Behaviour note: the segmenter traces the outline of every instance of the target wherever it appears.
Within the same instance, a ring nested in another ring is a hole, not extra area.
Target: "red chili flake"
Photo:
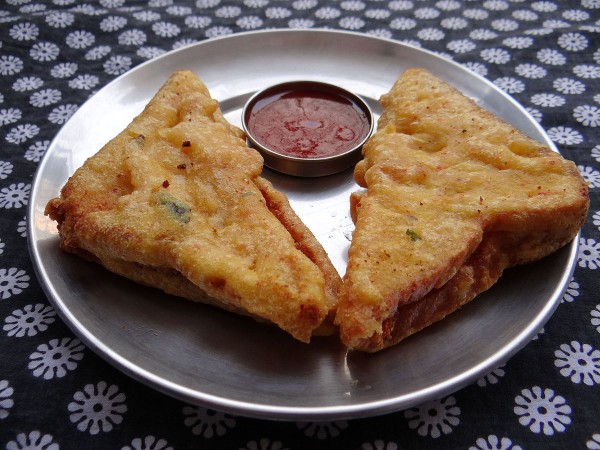
[[[181,165],[180,163],[177,167],[177,169],[184,170],[185,170],[187,166],[185,165],[187,164],[183,163]]]
[[[182,142],[182,147],[189,147],[191,146],[191,142],[188,140],[186,140]]]
[[[168,180],[164,180],[162,184],[163,188],[168,188],[170,184]]]

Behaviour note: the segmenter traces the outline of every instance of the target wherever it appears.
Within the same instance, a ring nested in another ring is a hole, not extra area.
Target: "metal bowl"
[[[318,177],[330,175],[341,172],[355,165],[362,157],[361,153],[362,147],[373,131],[375,123],[373,114],[367,103],[359,96],[347,90],[335,85],[316,81],[292,81],[274,85],[256,92],[246,103],[242,112],[242,125],[247,137],[248,144],[259,151],[262,155],[266,166],[272,169],[285,174],[302,177]],[[323,93],[352,103],[355,109],[363,113],[367,131],[365,136],[349,148],[332,156],[316,157],[311,156],[303,157],[291,156],[269,146],[254,134],[249,123],[253,111],[268,99],[278,94],[283,94],[308,91]]]

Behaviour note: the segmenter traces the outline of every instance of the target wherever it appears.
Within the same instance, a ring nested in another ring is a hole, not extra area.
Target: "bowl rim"
[[[347,89],[332,83],[315,80],[308,80],[301,79],[297,80],[291,80],[271,85],[261,89],[254,93],[244,104],[241,115],[241,124],[247,140],[250,146],[267,155],[272,159],[286,161],[290,161],[299,164],[324,164],[342,159],[356,152],[360,152],[363,146],[372,134],[375,128],[375,117],[371,108],[368,103],[359,95]],[[248,126],[248,121],[249,113],[258,100],[272,92],[287,90],[298,89],[304,86],[308,86],[316,90],[320,90],[342,96],[347,98],[364,113],[368,124],[367,134],[354,146],[343,152],[333,155],[321,157],[298,157],[284,154],[276,151],[262,144],[251,132]],[[279,168],[269,166],[275,170]]]

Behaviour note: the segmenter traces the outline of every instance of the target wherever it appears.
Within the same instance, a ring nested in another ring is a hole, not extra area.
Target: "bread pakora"
[[[246,146],[243,132],[226,121],[204,83],[191,71],[179,71],[172,75],[140,114],[120,133],[80,167],[62,188],[60,197],[52,199],[47,205],[45,213],[58,223],[61,249],[99,263],[114,272],[141,283],[162,289],[168,293],[217,306],[275,324],[299,340],[308,342],[312,334],[325,329],[336,303],[341,280],[323,248],[291,208],[286,197],[261,176],[263,161],[258,152]]]
[[[589,205],[588,188],[574,164],[483,109],[454,88],[423,69],[411,69],[404,72],[381,101],[383,109],[376,132],[363,148],[364,158],[355,168],[355,180],[367,191],[352,195],[352,212],[355,228],[349,252],[349,261],[336,317],[342,340],[348,347],[374,352],[394,344],[451,313],[493,285],[508,267],[539,260],[570,242],[583,224]]]

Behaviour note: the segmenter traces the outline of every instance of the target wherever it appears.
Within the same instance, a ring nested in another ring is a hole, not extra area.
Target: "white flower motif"
[[[404,11],[412,9],[414,7],[414,3],[410,0],[392,0],[388,5],[389,9],[393,11]]]
[[[38,141],[28,147],[28,148],[24,155],[27,160],[35,162],[39,162],[47,149],[48,145],[49,145],[49,141]]]
[[[25,217],[20,221],[18,222],[17,231],[20,235],[22,237],[26,237],[27,233],[27,221]]]
[[[398,445],[393,442],[386,442],[378,439],[372,442],[366,442],[361,445],[360,450],[398,450]]]
[[[315,24],[313,20],[302,18],[294,18],[296,19],[291,19],[288,23],[289,28],[298,29],[308,29],[314,27]]]
[[[8,175],[12,173],[14,167],[12,163],[5,161],[0,161],[0,179],[6,179]]]
[[[166,440],[162,439],[157,439],[154,435],[149,435],[142,439],[140,438],[134,438],[129,445],[124,446],[121,450],[173,450],[173,447],[169,446]]]
[[[14,389],[12,388],[7,380],[0,380],[0,421],[8,417],[10,413],[10,409],[13,407],[14,403],[12,397],[14,393]]]
[[[532,9],[539,12],[554,12],[558,8],[557,4],[554,3],[549,1],[538,1],[531,4]]]
[[[501,11],[505,10],[509,8],[509,6],[506,1],[500,0],[488,0],[483,3],[483,7],[490,10],[497,11]]]
[[[583,136],[577,131],[569,127],[559,126],[557,127],[553,127],[547,130],[547,133],[550,139],[555,142],[562,145],[575,145],[583,142]]]
[[[236,25],[244,29],[254,29],[258,28],[262,26],[263,22],[261,18],[257,16],[245,16],[236,20]]]
[[[71,76],[76,72],[78,68],[77,64],[73,62],[67,63],[60,63],[56,65],[51,69],[50,73],[53,77],[58,78],[67,78]]]
[[[297,422],[296,425],[298,429],[302,430],[305,436],[322,440],[332,437],[336,437],[340,435],[342,431],[348,427],[348,422],[344,420],[339,421],[321,422]]]
[[[576,65],[573,69],[573,73],[579,77],[586,79],[595,79],[600,78],[600,65]]]
[[[499,381],[506,373],[504,369],[505,365],[503,364],[477,380],[477,385],[481,387],[485,387],[489,384],[497,384]]]
[[[76,77],[69,81],[69,87],[73,89],[90,90],[99,84],[99,79],[96,75],[83,74]]]
[[[491,27],[499,31],[508,32],[517,30],[519,27],[519,23],[514,20],[504,18],[500,19],[494,20],[491,23]]]
[[[478,62],[467,62],[463,65],[473,72],[482,76],[486,76],[488,74],[488,70],[486,66]]]
[[[189,28],[196,29],[204,28],[210,25],[212,21],[211,17],[205,16],[187,16],[184,22]]]
[[[566,289],[562,299],[561,298],[561,303],[568,302],[568,303],[572,303],[575,299],[575,298],[579,296],[579,284],[572,278],[569,284]]]
[[[337,8],[329,7],[321,7],[323,8],[319,8],[315,13],[315,16],[320,19],[334,19],[338,18],[341,14],[341,13]]]
[[[10,37],[16,40],[20,41],[24,41],[35,40],[39,34],[39,28],[35,25],[26,21],[25,23],[18,23],[14,25],[9,31]]]
[[[591,320],[591,324],[596,327],[597,332],[600,333],[600,304],[598,304],[595,309],[593,309],[590,313],[591,317],[592,316]]]
[[[205,34],[207,38],[211,38],[223,36],[230,35],[234,32],[231,28],[227,27],[219,26],[208,28]]]
[[[490,49],[485,49],[481,51],[480,56],[487,62],[494,64],[506,64],[512,58],[509,52],[503,49],[495,48],[488,48]]]
[[[21,110],[14,108],[9,108],[7,109],[0,109],[0,126],[10,124],[16,122],[22,118],[22,114]]]
[[[144,11],[135,12],[133,15],[137,20],[144,22],[151,22],[159,20],[161,16],[158,12],[144,10]]]
[[[445,34],[442,30],[435,28],[431,27],[427,27],[422,29],[418,31],[417,36],[420,39],[427,41],[438,41],[444,39]]]
[[[20,72],[23,68],[24,65],[22,60],[20,58],[10,55],[0,55],[0,75],[13,75]]]
[[[485,438],[478,438],[476,441],[476,446],[469,447],[469,450],[522,450],[521,446],[512,443],[510,439],[506,437],[499,438],[498,436],[494,435],[490,435]]]
[[[592,435],[592,438],[586,442],[586,447],[591,450],[600,450],[600,433],[599,433]]]
[[[534,21],[538,19],[539,15],[532,11],[528,10],[517,10],[512,13],[513,17],[518,20],[523,21]]]
[[[366,11],[365,12],[365,17],[372,19],[379,20],[383,20],[388,18],[391,14],[391,12],[387,9],[370,9]]]
[[[537,109],[531,108],[532,107],[527,107],[526,110],[538,123],[541,123],[543,117],[541,112]]]
[[[442,20],[440,23],[441,26],[446,29],[456,30],[463,29],[468,27],[469,23],[466,19],[459,17],[450,17]]]
[[[345,17],[341,19],[340,18],[339,24],[341,28],[352,30],[358,30],[364,27],[365,26],[365,22],[361,19],[357,17]]]
[[[49,122],[62,125],[62,124],[66,123],[69,118],[78,110],[78,106],[74,104],[69,104],[67,105],[60,105],[52,110],[49,114],[48,117]]]
[[[598,145],[596,145],[591,151],[591,155],[595,160],[600,162],[600,144]],[[600,226],[600,221],[598,222],[594,222],[594,224]],[[600,214],[600,212],[597,212],[596,215]]]
[[[127,410],[125,393],[119,392],[118,386],[114,385],[108,386],[106,382],[101,381],[95,385],[93,384],[87,384],[82,391],[77,391],[73,397],[74,401],[68,404],[68,409],[71,423],[76,424],[79,431],[88,432],[93,436],[101,432],[110,432],[114,426],[123,422],[123,415]]]
[[[578,254],[578,264],[580,267],[587,268],[594,270],[600,267],[600,243],[598,243],[593,239],[586,239],[582,237],[580,240],[580,244]]]
[[[564,105],[566,101],[564,98],[558,95],[550,93],[541,93],[531,96],[531,102],[536,105],[543,107],[558,107]]]
[[[41,42],[35,44],[30,51],[30,55],[34,60],[42,62],[50,61],[55,60],[58,56],[60,52],[58,45],[48,42]]]
[[[31,184],[20,183],[16,184],[11,184],[8,188],[4,188],[0,189],[0,208],[10,209],[15,208],[20,208],[27,205],[31,188]]]
[[[178,5],[173,5],[175,6],[169,6],[166,10],[167,13],[174,16],[184,16],[189,15],[192,13],[192,9],[190,7]]]
[[[27,434],[25,433],[19,433],[16,437],[14,441],[9,441],[6,445],[6,450],[59,450],[59,445],[53,441],[53,436],[49,434],[43,434],[39,431],[35,430]]]
[[[600,352],[587,344],[582,344],[576,341],[572,341],[570,345],[566,344],[562,344],[559,349],[554,352],[555,359],[554,363],[556,367],[560,368],[561,375],[570,378],[573,383],[578,384],[584,383],[586,385],[591,386],[600,383]]]
[[[142,45],[146,42],[147,38],[146,34],[142,30],[136,29],[130,29],[125,31],[119,35],[118,40],[119,44],[124,45],[129,45],[138,46]]]
[[[558,39],[558,45],[568,51],[581,51],[588,47],[588,42],[587,38],[583,35],[579,33],[567,33],[561,35]]]
[[[345,10],[352,11],[358,11],[363,10],[366,6],[362,1],[356,0],[345,0],[340,3],[341,8]]]
[[[515,94],[520,93],[524,91],[526,87],[522,81],[512,77],[503,77],[496,79],[493,83],[508,94]]]
[[[31,105],[35,107],[42,107],[51,105],[61,100],[62,96],[61,92],[55,89],[46,89],[36,92],[31,95],[29,100]]]
[[[513,49],[523,49],[531,47],[533,45],[534,41],[532,38],[524,36],[513,36],[503,40],[503,44]]]
[[[415,10],[414,13],[415,17],[419,19],[425,20],[438,18],[440,14],[440,11],[434,8],[424,7],[425,8],[420,8]]]
[[[248,442],[245,446],[238,450],[290,450],[283,446],[283,444],[279,441],[272,441],[267,438],[263,438],[258,441],[252,441]]]
[[[20,309],[14,310],[10,315],[5,318],[3,329],[9,337],[22,337],[26,336],[30,337],[36,335],[40,332],[47,330],[49,325],[55,322],[56,311],[50,306],[42,304],[30,304]]]
[[[545,64],[552,65],[563,65],[566,63],[566,59],[564,55],[557,51],[558,50],[546,48],[541,50],[537,52],[537,59],[541,62]]]
[[[493,39],[497,37],[497,33],[494,32],[488,29],[474,29],[469,33],[469,37],[472,39],[477,40],[489,40]]]
[[[591,188],[600,187],[600,171],[596,170],[592,167],[588,166],[578,166],[580,173],[584,179]]]
[[[107,32],[112,32],[117,31],[121,29],[127,25],[127,18],[120,16],[109,16],[101,20],[99,27],[102,31]]]
[[[240,7],[236,6],[225,6],[220,8],[215,11],[215,15],[216,17],[225,18],[232,18],[236,17],[240,15],[242,11]]]
[[[114,75],[118,75],[122,74],[126,72],[130,69],[132,65],[132,59],[126,56],[121,56],[117,55],[110,58],[103,64],[104,69],[107,74]]]
[[[524,77],[534,79],[539,79],[545,77],[547,73],[546,69],[540,66],[534,64],[526,63],[516,65],[515,69],[516,73]]]
[[[69,26],[74,22],[75,18],[73,14],[68,12],[62,12],[54,11],[46,14],[45,17],[46,23],[50,26],[54,28],[65,28]]]
[[[456,399],[452,396],[448,396],[446,399],[434,400],[423,404],[416,408],[405,410],[404,417],[408,420],[408,424],[411,429],[416,429],[420,436],[429,436],[433,438],[438,438],[444,434],[448,434],[452,432],[452,428],[456,426],[460,423],[459,417],[461,413],[460,409],[456,404]]]
[[[562,16],[566,19],[572,21],[584,21],[589,19],[589,13],[585,12],[586,11],[580,10],[571,9],[563,12]]]
[[[553,390],[548,388],[543,390],[539,386],[535,386],[531,389],[523,389],[515,399],[514,413],[519,417],[519,423],[524,426],[528,427],[532,432],[538,434],[543,432],[546,435],[552,435],[556,432],[564,432],[571,421],[570,415],[572,411],[570,407],[562,396],[556,394]]]
[[[22,92],[31,91],[40,88],[44,84],[43,80],[38,77],[34,77],[30,76],[31,77],[24,77],[17,80],[13,83],[13,89],[18,92]]]
[[[580,105],[575,108],[573,116],[577,121],[585,126],[592,127],[596,127],[600,126],[600,108],[595,106],[585,105]]]
[[[7,134],[5,138],[7,142],[15,144],[20,144],[24,142],[28,139],[32,138],[39,133],[40,129],[37,125],[33,124],[20,124],[10,130]]]
[[[319,1],[315,0],[297,0],[292,3],[292,7],[297,10],[306,10],[311,9],[317,6]]]
[[[191,429],[192,434],[201,436],[205,438],[211,438],[215,436],[221,436],[225,435],[228,429],[235,427],[236,423],[235,418],[228,414],[210,409],[188,405],[183,408],[182,412],[185,417],[184,422],[185,426]]]
[[[470,19],[477,20],[484,20],[488,18],[490,14],[486,11],[482,9],[477,8],[474,8],[470,9],[465,9],[462,14],[466,17]]]
[[[111,53],[112,50],[110,46],[106,45],[100,45],[91,49],[87,51],[84,58],[87,60],[101,60],[106,56]]]
[[[47,380],[55,377],[60,378],[64,377],[68,371],[76,370],[77,362],[83,358],[84,345],[77,339],[64,338],[59,341],[58,339],[53,339],[47,344],[42,344],[37,347],[36,351],[29,356],[30,361],[28,367],[32,372],[35,377],[42,377]]]
[[[6,299],[14,295],[21,294],[22,290],[28,287],[30,278],[25,271],[12,267],[8,269],[0,269],[0,299]]]
[[[585,92],[586,88],[585,84],[579,81],[569,78],[563,77],[555,80],[553,83],[554,88],[558,91],[564,94],[581,94]]]
[[[151,59],[160,55],[164,54],[166,51],[157,47],[142,47],[135,53],[142,58]]]
[[[468,39],[462,39],[458,40],[454,40],[449,42],[446,46],[448,49],[456,53],[466,53],[471,51],[476,48],[476,44],[472,41]]]
[[[174,37],[180,34],[181,30],[177,25],[169,22],[160,21],[153,24],[152,29],[155,34],[160,37]]]
[[[417,22],[414,20],[409,18],[403,17],[399,17],[401,18],[395,18],[390,22],[390,26],[392,29],[401,30],[408,30],[412,29],[417,26]]]
[[[95,40],[95,36],[91,32],[82,30],[77,30],[69,33],[66,37],[65,42],[70,48],[77,49],[81,49],[86,48],[94,44]]]
[[[272,7],[266,9],[265,12],[266,17],[272,19],[283,19],[289,17],[292,13],[288,8],[280,7]]]

